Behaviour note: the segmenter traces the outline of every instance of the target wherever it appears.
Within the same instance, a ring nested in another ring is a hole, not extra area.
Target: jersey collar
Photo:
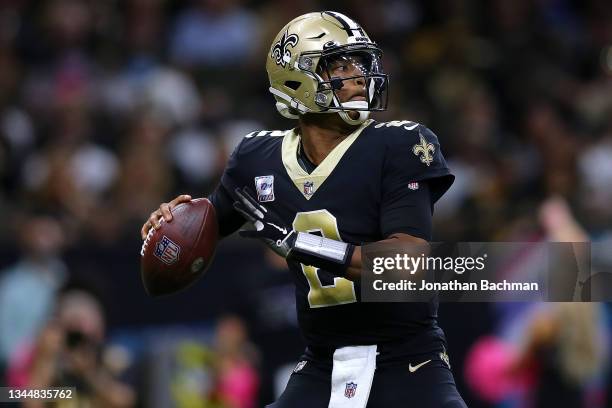
[[[350,147],[365,128],[373,122],[373,120],[367,120],[358,128],[339,143],[317,167],[309,175],[299,164],[297,158],[297,151],[300,141],[300,137],[297,133],[295,128],[290,131],[284,136],[282,144],[282,161],[287,173],[297,188],[308,201],[314,195],[335,168],[343,156]]]

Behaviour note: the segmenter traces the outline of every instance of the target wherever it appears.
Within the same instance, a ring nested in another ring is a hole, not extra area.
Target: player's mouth
[[[356,95],[350,98],[349,101],[366,101],[366,97],[365,96],[360,94],[361,95]]]

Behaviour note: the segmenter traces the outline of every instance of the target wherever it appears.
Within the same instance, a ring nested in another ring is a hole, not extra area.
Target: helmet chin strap
[[[353,112],[357,112],[359,116],[355,119],[351,118],[349,114],[351,112],[342,111],[337,113],[339,114],[339,115],[347,124],[352,125],[357,125],[361,124],[367,120],[369,116],[370,112],[368,111],[350,111]]]
[[[361,124],[367,120],[371,111],[358,110],[352,111],[348,111],[344,110],[342,111],[338,111],[339,116],[349,125],[357,125]],[[349,101],[341,104],[344,109],[350,110],[351,108],[364,109],[368,109],[368,103],[365,101]],[[356,112],[359,114],[355,120],[350,116],[350,112]]]
[[[276,102],[276,108],[279,113],[284,117],[290,119],[298,119],[299,115],[292,113],[290,109],[286,104],[278,102]]]
[[[361,110],[349,110],[352,109],[367,109],[368,105],[366,101],[351,101],[342,103],[342,108],[348,110],[336,110],[340,117],[349,125],[360,125],[368,119],[370,112]],[[290,119],[299,119],[299,114],[292,113],[292,110],[285,103],[277,102],[276,105],[277,111],[284,117]],[[351,112],[357,112],[358,114],[357,118],[353,119],[350,115]],[[298,109],[294,108],[294,112]]]

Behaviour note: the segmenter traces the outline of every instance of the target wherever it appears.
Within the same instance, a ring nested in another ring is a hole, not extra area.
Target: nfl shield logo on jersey
[[[350,383],[346,383],[344,396],[349,399],[355,396],[357,385],[357,384],[353,382],[348,382]]]
[[[163,262],[170,265],[177,261],[179,256],[180,251],[180,247],[170,239],[164,235],[155,248],[154,255],[158,258]]]
[[[259,203],[260,202],[267,202],[274,201],[275,197],[274,194],[274,175],[269,175],[267,176],[261,176],[255,177],[255,184]]]
[[[412,182],[408,183],[408,188],[411,190],[418,190],[419,186],[419,183],[417,182]]]
[[[310,181],[306,181],[303,185],[303,190],[305,195],[312,195],[314,191],[314,182]]]

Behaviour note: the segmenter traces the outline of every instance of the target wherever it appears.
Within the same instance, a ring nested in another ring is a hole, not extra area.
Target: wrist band
[[[289,259],[308,265],[315,266],[330,272],[338,276],[344,276],[351,261],[355,246],[351,244],[326,238],[316,235],[307,233],[299,232],[287,257]]]

